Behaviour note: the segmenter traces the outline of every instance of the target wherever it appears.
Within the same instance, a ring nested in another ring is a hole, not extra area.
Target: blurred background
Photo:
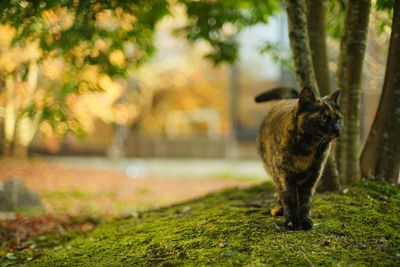
[[[255,20],[240,28],[228,19],[220,23],[218,15],[210,13],[204,14],[208,38],[202,38],[202,18],[193,19],[193,6],[183,1],[165,6],[152,3],[139,6],[151,17],[135,16],[123,7],[114,9],[90,7],[80,13],[65,7],[41,7],[26,21],[21,21],[18,27],[4,20],[0,27],[0,120],[3,157],[0,162],[0,180],[16,179],[38,194],[45,210],[51,213],[90,213],[112,215],[131,214],[144,209],[154,208],[196,197],[227,187],[248,186],[268,179],[256,152],[255,138],[266,104],[254,104],[255,95],[278,86],[296,87],[291,60],[285,11],[278,1],[274,4],[265,20]],[[377,107],[384,72],[389,32],[383,25],[378,36],[372,26],[368,40],[363,86],[362,137],[366,135]],[[335,29],[333,9],[330,16],[332,33],[328,40],[330,70],[334,75],[339,49],[340,29]],[[376,11],[371,17],[371,24],[378,24],[383,15]],[[225,52],[237,60],[233,63],[223,57]],[[88,12],[93,15],[91,20],[80,23]],[[229,54],[231,41],[235,43],[233,56]],[[16,11],[30,10],[27,3]],[[221,35],[229,41],[218,43]]]

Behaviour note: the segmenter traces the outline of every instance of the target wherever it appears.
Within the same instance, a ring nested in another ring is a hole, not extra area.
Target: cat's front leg
[[[297,196],[297,192],[296,187],[292,186],[287,186],[286,190],[283,193],[284,214],[285,220],[285,227],[289,230],[300,230],[301,226],[299,218]]]
[[[305,185],[298,187],[299,210],[299,215],[300,225],[302,230],[308,230],[312,229],[313,225],[313,221],[309,218],[311,206],[312,188],[312,187]]]

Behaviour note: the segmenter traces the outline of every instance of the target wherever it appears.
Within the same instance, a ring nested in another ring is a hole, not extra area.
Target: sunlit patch
[[[140,179],[145,177],[146,173],[146,171],[145,167],[143,163],[139,161],[137,161],[128,165],[125,169],[125,174],[131,179]]]

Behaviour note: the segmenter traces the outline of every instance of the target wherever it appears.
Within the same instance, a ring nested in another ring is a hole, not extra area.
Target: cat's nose
[[[342,123],[338,122],[334,124],[333,129],[333,133],[337,136],[335,137],[339,137],[341,133],[341,124]]]

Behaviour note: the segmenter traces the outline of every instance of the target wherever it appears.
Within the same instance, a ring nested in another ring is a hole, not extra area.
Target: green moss
[[[269,210],[274,201],[272,185],[266,184],[246,189],[238,189],[219,192],[200,199],[161,209],[147,212],[138,217],[119,220],[100,226],[86,237],[79,237],[56,249],[48,249],[40,259],[24,263],[29,266],[93,266],[94,262],[98,266],[174,266],[178,265],[197,266],[221,265],[226,266],[314,265],[357,266],[396,266],[400,265],[400,188],[386,183],[365,182],[349,189],[343,194],[324,194],[315,197],[312,213],[315,225],[312,231],[289,232],[283,228],[283,218],[270,217]]]

